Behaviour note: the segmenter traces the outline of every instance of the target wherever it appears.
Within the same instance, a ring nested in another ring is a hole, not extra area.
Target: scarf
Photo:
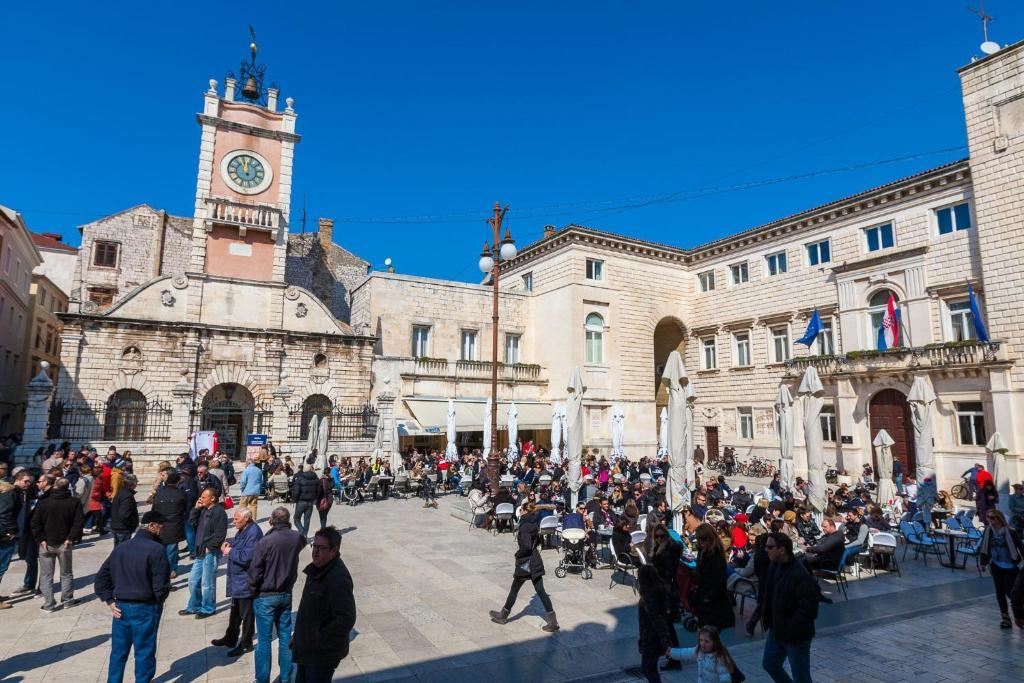
[[[1009,528],[1004,526],[1001,531],[1004,536],[1007,547],[1013,564],[1020,567],[1022,557],[1010,531]],[[984,534],[982,540],[979,550],[980,555],[991,556],[990,545],[992,538],[992,534],[1000,533],[989,527]]]

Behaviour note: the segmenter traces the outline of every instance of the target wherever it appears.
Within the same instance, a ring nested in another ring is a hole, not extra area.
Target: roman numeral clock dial
[[[222,174],[226,182],[235,190],[244,194],[256,194],[262,192],[268,187],[272,177],[272,172],[268,163],[260,154],[246,150],[239,150],[226,155],[222,163]]]

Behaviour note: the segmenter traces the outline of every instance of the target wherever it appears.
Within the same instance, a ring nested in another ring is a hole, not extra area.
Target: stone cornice
[[[927,245],[896,251],[885,251],[879,255],[854,261],[846,261],[831,268],[833,272],[839,274],[870,268],[881,265],[891,266],[898,261],[922,256],[929,250]]]
[[[205,114],[197,114],[197,121],[201,124],[213,126],[220,129],[228,130],[258,137],[288,142],[297,143],[301,140],[301,136],[297,134],[288,132],[271,130],[237,122],[229,121],[219,117],[210,116]]]

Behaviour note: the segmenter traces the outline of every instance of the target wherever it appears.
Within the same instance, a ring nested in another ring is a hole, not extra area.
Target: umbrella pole
[[[578,491],[572,491],[571,496],[571,501],[570,510],[575,510],[576,506],[577,506],[579,494]]]

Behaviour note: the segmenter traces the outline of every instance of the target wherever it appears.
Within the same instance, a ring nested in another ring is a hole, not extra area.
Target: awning
[[[404,399],[405,406],[421,427],[424,433],[444,433],[447,427],[448,399]],[[552,408],[549,403],[526,402],[516,401],[519,429],[550,429]],[[455,400],[456,431],[482,431],[485,409],[485,400]],[[500,401],[498,405],[498,430],[507,429],[507,413],[509,402]]]

